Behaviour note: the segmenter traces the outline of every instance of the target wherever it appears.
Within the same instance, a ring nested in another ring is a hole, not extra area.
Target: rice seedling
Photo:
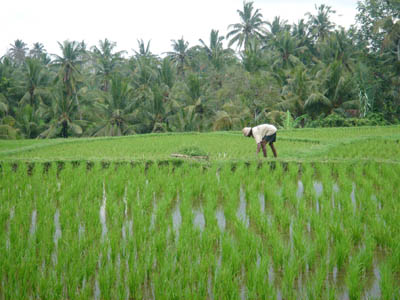
[[[399,165],[370,162],[316,162],[299,164],[295,162],[239,160],[205,163],[185,162],[178,165],[171,161],[134,163],[99,159],[92,162],[78,161],[2,162],[0,172],[0,249],[0,298],[69,298],[73,299],[134,298],[191,298],[195,299],[246,298],[322,298],[326,299],[371,297],[392,299],[399,295],[400,250],[398,224]],[[305,139],[327,141],[326,135],[318,130],[298,133]],[[365,131],[331,130],[332,136],[351,138]],[[227,150],[226,159],[235,158],[244,151]],[[216,145],[204,145],[203,149],[213,157]],[[223,136],[235,145],[235,136]],[[282,134],[291,139],[294,133],[289,131]],[[386,134],[377,129],[371,129],[374,134]],[[132,146],[130,139],[120,139]],[[93,144],[109,143],[106,139]],[[71,142],[67,148],[80,142]],[[151,137],[146,143],[155,142]]]

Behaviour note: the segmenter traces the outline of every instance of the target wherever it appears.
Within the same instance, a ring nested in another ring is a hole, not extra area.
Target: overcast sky
[[[208,45],[211,29],[219,30],[220,35],[226,35],[229,25],[240,22],[237,10],[243,10],[243,0],[106,0],[71,0],[67,1],[51,0],[6,0],[1,4],[0,17],[0,57],[6,53],[12,43],[17,39],[22,39],[31,49],[33,42],[41,42],[49,53],[60,54],[57,42],[68,40],[85,41],[88,46],[98,45],[98,41],[106,38],[117,43],[117,50],[126,50],[130,56],[138,49],[137,40],[142,38],[145,43],[151,39],[150,48],[151,52],[158,55],[163,52],[172,51],[171,40],[177,40],[182,37],[189,42],[190,47],[199,44],[198,39],[203,39]],[[260,10],[265,21],[272,21],[275,16],[279,16],[292,24],[305,17],[306,12],[316,13],[315,5],[325,4],[331,6],[337,13],[331,18],[336,24],[347,28],[355,22],[357,0],[255,0],[253,7]]]

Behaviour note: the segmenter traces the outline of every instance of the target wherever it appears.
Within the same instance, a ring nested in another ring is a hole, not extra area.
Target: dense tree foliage
[[[243,126],[272,121],[280,126],[308,126],[328,124],[342,124],[346,118],[352,118],[352,123],[368,124],[372,122],[397,123],[400,115],[400,0],[363,0],[358,2],[358,11],[354,26],[346,29],[334,24],[331,18],[336,12],[326,5],[315,6],[315,11],[306,13],[305,18],[292,25],[276,16],[271,22],[264,20],[261,11],[255,8],[253,2],[243,2],[243,10],[238,10],[238,22],[228,25],[227,37],[212,29],[208,41],[199,40],[199,45],[190,46],[183,37],[171,41],[171,50],[157,56],[152,53],[150,42],[138,41],[138,49],[131,56],[126,51],[115,52],[116,43],[105,39],[89,49],[85,42],[65,41],[59,44],[61,55],[48,54],[41,43],[35,43],[31,49],[21,40],[14,41],[5,55],[0,58],[0,138],[68,137],[73,136],[106,136],[169,131],[199,131],[239,129]]]

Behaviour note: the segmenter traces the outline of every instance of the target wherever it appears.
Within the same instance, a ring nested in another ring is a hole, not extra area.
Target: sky
[[[146,44],[150,40],[150,50],[153,54],[160,55],[165,52],[172,51],[171,40],[177,40],[183,37],[185,41],[189,41],[189,47],[198,45],[201,38],[208,45],[211,29],[219,30],[219,34],[224,36],[229,32],[228,25],[241,22],[237,10],[243,10],[243,0],[90,0],[70,0],[66,1],[54,0],[6,0],[1,4],[0,17],[0,57],[4,55],[16,39],[23,40],[31,49],[34,42],[41,42],[49,54],[60,54],[60,49],[57,41],[61,43],[66,40],[74,41],[85,41],[89,48],[93,46],[98,46],[100,41],[106,38],[110,41],[115,42],[117,51],[124,50],[130,55],[134,54],[134,50],[138,51],[138,40],[143,40]],[[254,0],[253,8],[259,9],[265,21],[272,21],[275,16],[279,16],[290,24],[296,23],[302,18],[307,19],[305,13],[310,12],[316,14],[315,5],[325,4],[330,6],[337,13],[331,17],[335,23],[346,28],[355,23],[355,16],[357,12],[357,0],[326,0],[322,1],[312,0]]]

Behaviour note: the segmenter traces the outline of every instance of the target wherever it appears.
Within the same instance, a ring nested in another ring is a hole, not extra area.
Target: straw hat
[[[251,127],[246,127],[242,129],[243,135],[247,137],[249,136],[251,129]]]

